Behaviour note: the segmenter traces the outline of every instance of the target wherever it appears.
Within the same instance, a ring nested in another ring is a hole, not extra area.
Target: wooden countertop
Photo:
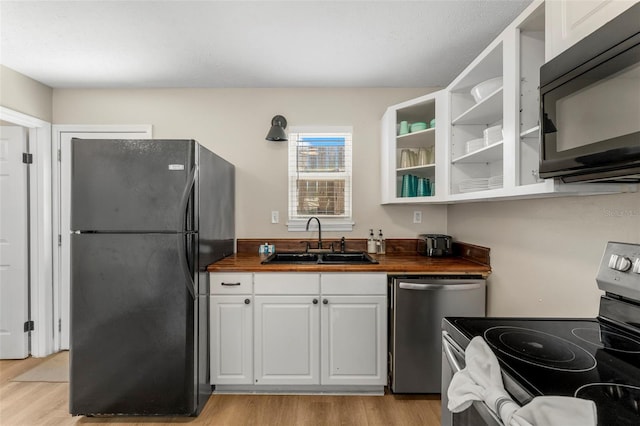
[[[454,275],[479,275],[488,276],[491,271],[491,267],[487,265],[460,257],[427,257],[414,254],[403,254],[371,255],[380,263],[368,265],[341,265],[315,264],[308,265],[302,264],[260,264],[264,257],[256,254],[239,253],[225,258],[208,266],[207,271],[212,272],[386,272],[392,274],[431,274]]]

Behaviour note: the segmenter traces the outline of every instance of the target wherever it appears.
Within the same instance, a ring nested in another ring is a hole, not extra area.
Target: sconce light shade
[[[271,125],[272,125],[266,137],[266,140],[271,141],[287,141],[288,139],[284,129],[287,127],[287,123],[286,118],[280,115],[277,115],[272,118]]]

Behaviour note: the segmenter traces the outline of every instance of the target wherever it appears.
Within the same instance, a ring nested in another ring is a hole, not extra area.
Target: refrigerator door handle
[[[178,232],[183,232],[188,230],[187,228],[188,222],[187,220],[189,204],[191,197],[192,190],[195,184],[196,177],[197,171],[197,165],[194,165],[188,177],[187,184],[184,189],[182,196],[181,195],[180,207],[178,210],[180,217],[178,218],[179,222]]]
[[[185,278],[185,284],[189,292],[195,301],[196,296],[195,291],[195,285],[188,261],[186,248],[185,246],[188,240],[189,234],[177,234],[178,242],[178,254],[180,266]]]

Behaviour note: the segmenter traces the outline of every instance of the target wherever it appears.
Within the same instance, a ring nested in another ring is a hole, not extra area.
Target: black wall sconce
[[[284,129],[287,127],[287,123],[286,118],[280,115],[277,115],[272,118],[271,124],[271,128],[266,136],[266,140],[271,141],[287,141],[288,139]]]

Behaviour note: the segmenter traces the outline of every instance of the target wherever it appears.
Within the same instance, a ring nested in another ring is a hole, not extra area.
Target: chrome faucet
[[[318,225],[318,230],[319,234],[318,239],[318,245],[317,249],[322,249],[321,227],[321,225],[320,220],[316,217],[310,217],[307,222],[306,225],[306,231],[308,231],[310,222],[314,219],[317,221]]]

